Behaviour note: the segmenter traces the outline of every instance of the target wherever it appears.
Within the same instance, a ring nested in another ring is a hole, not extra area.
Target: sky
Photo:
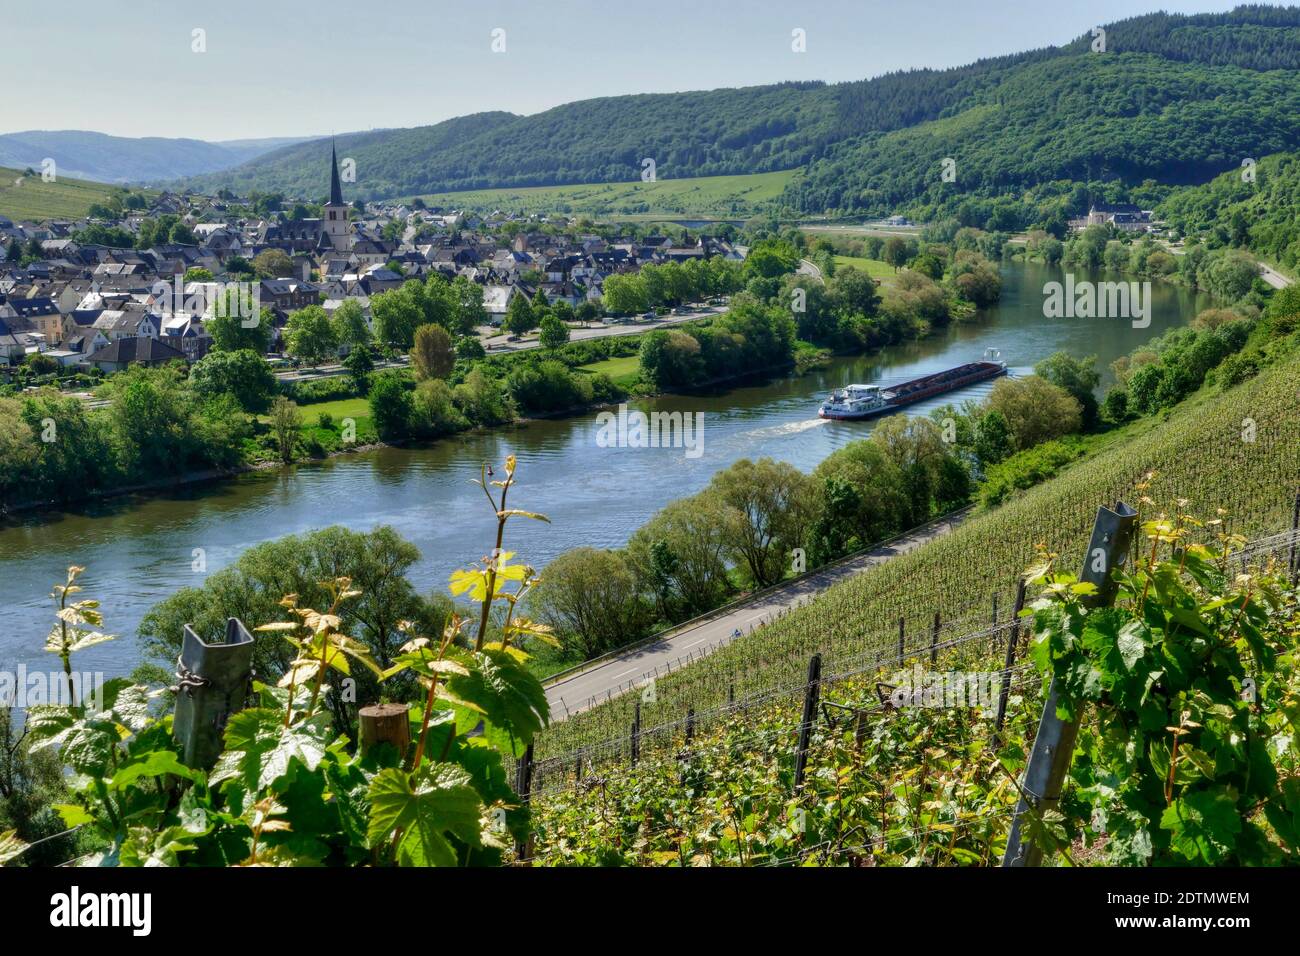
[[[0,133],[34,129],[87,129],[123,136],[188,137],[213,141],[279,136],[304,136],[430,124],[455,116],[491,110],[530,114],[576,100],[611,95],[757,85],[789,80],[847,81],[902,69],[961,65],[976,59],[1067,42],[1100,24],[1155,10],[1187,13],[1228,10],[1235,3],[1167,0],[797,0],[460,0],[388,0],[379,4],[352,0],[221,0],[63,0],[51,5],[0,0],[0,43],[8,88],[0,98]],[[794,30],[804,30],[805,53],[792,50]]]

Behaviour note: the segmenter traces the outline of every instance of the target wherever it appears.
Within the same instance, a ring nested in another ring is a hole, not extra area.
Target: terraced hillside
[[[604,219],[648,219],[670,217],[709,218],[746,218],[762,211],[770,210],[798,173],[794,170],[746,175],[660,179],[653,182],[596,183],[577,185],[492,189],[426,194],[421,197],[430,207],[481,212],[503,211],[527,215],[584,215]]]
[[[95,182],[59,177],[55,182],[43,182],[38,171],[34,177],[23,170],[0,168],[0,214],[16,221],[21,220],[40,221],[52,218],[77,218],[85,216],[93,204],[106,202],[120,187]]]
[[[1180,405],[1167,419],[1136,433],[997,509],[974,518],[942,538],[826,592],[811,603],[693,665],[656,677],[652,702],[641,702],[642,727],[680,723],[690,707],[702,714],[728,700],[798,686],[811,653],[821,652],[828,670],[898,646],[898,619],[904,618],[906,647],[927,649],[934,638],[934,614],[940,613],[939,643],[988,624],[995,593],[1004,612],[1012,606],[1017,577],[1034,562],[1040,546],[1061,554],[1078,554],[1086,542],[1098,505],[1121,499],[1141,505],[1147,513],[1184,510],[1201,516],[1223,506],[1231,530],[1252,536],[1287,528],[1300,479],[1300,358],[1294,358],[1227,392],[1204,391]],[[624,743],[641,694],[624,694],[550,728],[536,741],[536,760],[566,763],[581,749],[592,762]]]

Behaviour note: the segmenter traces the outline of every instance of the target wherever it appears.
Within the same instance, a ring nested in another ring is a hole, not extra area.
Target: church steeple
[[[331,144],[331,177],[329,202],[323,207],[325,232],[328,238],[328,245],[335,253],[346,253],[351,250],[353,238],[349,221],[349,208],[343,200],[336,148],[332,139]]]
[[[331,173],[330,196],[329,204],[335,206],[344,206],[344,201],[342,197],[341,184],[338,169],[336,149],[332,138],[331,147]]]

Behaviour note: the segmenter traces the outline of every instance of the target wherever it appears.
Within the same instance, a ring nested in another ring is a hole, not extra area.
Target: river
[[[832,388],[853,382],[900,381],[980,358],[987,347],[1000,348],[1013,374],[1022,374],[1054,351],[1097,356],[1108,385],[1111,361],[1190,318],[1211,301],[1180,287],[1155,282],[1151,326],[1141,330],[1120,319],[1044,319],[1042,285],[1061,276],[1060,270],[1032,263],[1003,266],[1003,299],[976,321],[866,357],[835,359],[828,367],[800,377],[769,380],[706,396],[673,396],[633,403],[643,410],[703,412],[703,453],[691,459],[683,449],[600,448],[595,413],[463,435],[415,449],[388,448],[151,495],[97,501],[64,512],[27,514],[0,527],[0,669],[58,667],[41,649],[54,617],[50,590],[71,563],[84,566],[84,596],[100,599],[107,631],[120,637],[79,654],[79,670],[126,674],[142,659],[135,628],[150,606],[182,587],[195,586],[256,543],[337,523],[364,530],[388,523],[423,553],[411,577],[421,592],[444,589],[448,573],[490,551],[495,520],[473,479],[484,461],[499,463],[511,452],[519,458],[519,483],[510,504],[549,515],[551,524],[516,519],[509,528],[508,547],[537,568],[574,546],[617,547],[652,514],[671,500],[700,490],[715,472],[744,457],[772,456],[808,471],[834,450],[870,432],[870,423],[831,423],[816,419],[816,405]],[[911,409],[920,415],[941,404],[986,395],[993,383],[983,383]],[[193,571],[195,548],[204,550],[206,573]]]

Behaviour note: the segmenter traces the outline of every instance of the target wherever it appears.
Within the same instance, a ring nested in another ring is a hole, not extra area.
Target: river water
[[[981,358],[986,347],[1000,348],[1013,374],[1027,374],[1033,364],[1060,349],[1075,355],[1096,355],[1108,381],[1110,362],[1209,306],[1210,300],[1177,286],[1153,284],[1153,321],[1142,330],[1121,319],[1048,319],[1043,316],[1043,284],[1062,277],[1060,271],[1032,263],[1005,265],[1002,301],[976,321],[867,357],[836,359],[830,366],[801,377],[775,379],[705,396],[671,396],[633,403],[643,411],[703,412],[703,453],[691,458],[684,449],[599,447],[596,413],[467,434],[415,449],[388,448],[146,496],[97,501],[68,511],[25,515],[0,527],[0,669],[58,666],[41,648],[54,617],[49,591],[72,563],[83,565],[85,595],[101,600],[106,630],[120,638],[79,654],[79,670],[128,673],[141,659],[135,628],[151,605],[184,586],[196,586],[255,543],[334,524],[367,530],[386,523],[418,546],[423,557],[411,575],[421,593],[444,589],[448,574],[490,550],[496,522],[481,491],[472,483],[483,461],[499,464],[511,452],[519,458],[519,480],[509,504],[548,515],[550,524],[517,519],[508,530],[508,547],[537,568],[574,546],[618,547],[652,514],[671,500],[700,490],[715,472],[744,457],[774,456],[807,471],[839,447],[870,432],[871,423],[825,423],[816,417],[816,405],[831,389],[851,382],[896,382]],[[947,402],[982,397],[993,387],[991,381],[912,407],[919,415]],[[196,548],[206,557],[206,573],[192,571]]]

